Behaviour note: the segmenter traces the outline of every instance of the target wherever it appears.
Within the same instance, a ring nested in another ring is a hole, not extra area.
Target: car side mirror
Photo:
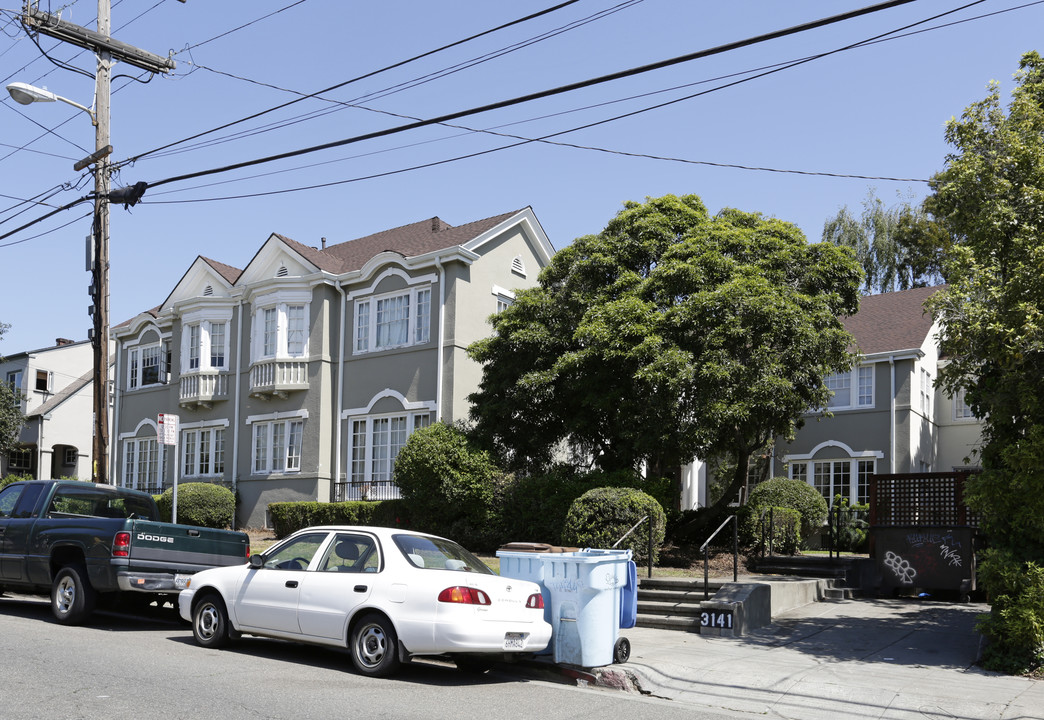
[[[258,554],[254,554],[249,557],[249,566],[253,569],[261,569],[264,565],[264,561],[262,556]]]

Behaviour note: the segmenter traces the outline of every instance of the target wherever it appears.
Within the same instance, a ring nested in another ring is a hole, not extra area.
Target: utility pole
[[[66,22],[58,16],[38,10],[38,1],[26,0],[23,10],[23,22],[26,28],[93,51],[97,58],[95,104],[96,152],[73,167],[80,169],[94,162],[95,190],[92,232],[93,254],[91,292],[93,315],[92,341],[94,358],[93,385],[94,430],[93,435],[93,482],[110,485],[109,468],[109,226],[110,169],[108,160],[110,136],[110,103],[111,69],[115,59],[155,73],[172,71],[175,66],[174,61],[119,42],[110,37],[111,15],[111,0],[98,0],[97,32]]]

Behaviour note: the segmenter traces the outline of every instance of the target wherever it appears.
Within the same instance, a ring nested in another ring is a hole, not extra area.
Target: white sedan
[[[450,655],[460,667],[483,667],[502,654],[534,653],[544,649],[551,639],[551,625],[544,620],[544,602],[537,583],[501,577],[457,543],[433,535],[376,527],[331,526],[306,528],[291,535],[245,565],[215,568],[194,574],[179,598],[179,615],[191,623],[196,643],[209,648],[221,647],[242,633],[340,647],[348,646],[355,667],[362,674],[385,677],[414,655]]]

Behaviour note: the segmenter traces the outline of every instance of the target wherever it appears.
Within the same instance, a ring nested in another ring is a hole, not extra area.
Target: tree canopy
[[[844,205],[835,216],[824,223],[823,241],[851,248],[864,271],[864,292],[869,294],[936,285],[941,281],[941,257],[948,245],[945,241],[946,236],[923,209],[905,201],[889,207],[871,189],[862,203],[863,209],[858,217]]]
[[[1037,664],[1044,660],[1044,581],[1029,590],[1015,588],[1013,579],[1044,575],[1044,387],[1040,382],[1044,374],[1044,60],[1034,51],[1023,56],[1007,114],[1002,106],[997,84],[992,85],[989,95],[946,124],[946,140],[954,147],[943,170],[932,179],[932,194],[924,204],[953,240],[944,264],[948,287],[933,298],[933,310],[943,324],[941,343],[951,362],[940,371],[940,382],[950,393],[965,392],[968,405],[983,424],[983,441],[979,455],[982,472],[969,480],[968,501],[981,511],[991,547],[982,566],[994,604],[992,633],[1009,643],[1022,643],[1022,655],[1038,653]],[[1010,624],[1018,616],[1018,631]]]
[[[0,382],[0,453],[6,453],[16,443],[25,419],[21,411],[20,399],[20,392],[17,388],[13,388],[5,382]],[[0,322],[0,340],[10,326]]]
[[[861,272],[850,250],[827,243],[809,244],[794,224],[729,208],[712,217],[697,195],[670,196],[627,203],[599,234],[581,237],[555,255],[539,277],[539,286],[519,292],[513,305],[492,318],[494,334],[468,348],[470,356],[482,364],[482,381],[470,398],[475,431],[517,469],[540,470],[567,444],[602,470],[675,467],[699,457],[726,455],[736,458],[736,477],[725,498],[731,500],[745,476],[750,453],[777,436],[791,436],[808,408],[824,406],[829,396],[823,377],[851,367],[850,340],[838,317],[856,312]]]

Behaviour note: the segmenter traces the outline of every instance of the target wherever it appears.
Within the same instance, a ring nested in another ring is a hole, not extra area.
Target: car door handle
[[[288,588],[297,588],[299,583],[295,580],[289,580],[284,584]]]
[[[368,587],[365,585],[355,585],[354,588],[354,592],[359,593],[363,593],[367,591]]]

